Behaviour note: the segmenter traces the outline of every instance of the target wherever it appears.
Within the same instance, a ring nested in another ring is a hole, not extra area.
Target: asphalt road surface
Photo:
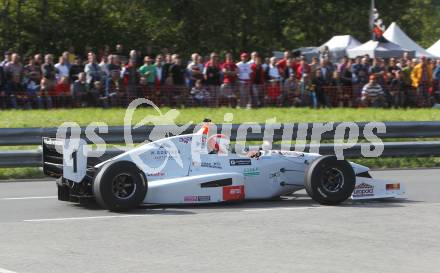
[[[329,272],[388,272],[422,272],[431,273],[440,272],[440,169],[416,170],[377,171],[372,173],[376,178],[388,178],[407,184],[407,198],[389,201],[347,202],[340,206],[328,207],[317,205],[302,191],[282,201],[255,202],[199,206],[162,207],[158,206],[143,207],[130,213],[122,214],[108,212],[93,206],[88,208],[56,200],[56,189],[53,182],[30,182],[0,183],[0,273],[34,273],[95,272],[99,273],[176,272]]]

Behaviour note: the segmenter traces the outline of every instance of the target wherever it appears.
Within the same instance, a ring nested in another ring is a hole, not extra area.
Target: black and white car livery
[[[369,168],[343,160],[339,160],[334,156],[322,156],[318,154],[273,150],[263,150],[241,155],[228,152],[222,135],[209,135],[209,128],[205,126],[203,130],[195,134],[174,136],[147,143],[106,160],[88,156],[85,141],[76,139],[76,148],[69,148],[72,140],[43,138],[43,159],[44,173],[57,179],[58,199],[64,201],[80,201],[93,198],[104,208],[117,211],[133,209],[141,204],[199,204],[246,200],[270,199],[305,189],[312,199],[322,204],[329,205],[339,204],[347,199],[373,199],[397,197],[404,194],[403,185],[394,181],[374,179],[369,175]]]

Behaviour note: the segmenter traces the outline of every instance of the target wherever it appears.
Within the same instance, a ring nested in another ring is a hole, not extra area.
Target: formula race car
[[[404,195],[404,186],[397,182],[374,179],[369,175],[369,168],[343,160],[339,160],[334,156],[323,156],[316,154],[290,151],[270,150],[261,150],[239,154],[230,152],[229,138],[220,134],[210,134],[209,124],[205,124],[199,132],[193,134],[174,136],[147,143],[106,160],[90,157],[85,140],[79,139],[65,139],[43,138],[43,169],[45,174],[57,178],[58,200],[79,202],[91,198],[104,208],[116,211],[130,210],[141,204],[199,204],[247,200],[270,199],[305,189],[309,196],[318,203],[326,205],[336,205],[350,198],[354,200],[388,198]]]

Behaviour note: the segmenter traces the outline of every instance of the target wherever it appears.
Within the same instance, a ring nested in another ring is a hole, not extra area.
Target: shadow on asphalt
[[[314,201],[305,193],[297,193],[268,200],[249,200],[238,202],[231,202],[204,204],[188,204],[170,205],[146,204],[140,205],[137,209],[126,212],[119,212],[119,214],[128,214],[175,215],[193,215],[206,210],[218,210],[229,211],[251,209],[291,208],[304,208],[321,206]],[[404,207],[409,204],[420,203],[424,202],[400,198],[388,198],[390,199],[368,200],[349,200],[341,204],[333,207],[347,207],[370,208],[399,207]],[[84,209],[100,211],[103,210],[95,201],[90,201],[83,204],[72,204],[73,207]]]
[[[386,199],[364,200],[351,200],[347,201],[340,205],[340,206],[345,207],[356,207],[375,208],[396,207],[406,207],[406,205],[411,204],[426,203],[423,201],[418,201],[402,198],[388,198]]]
[[[138,215],[143,214],[147,215],[151,214],[151,215],[155,214],[174,215],[190,215],[197,214],[196,212],[181,210],[172,209],[171,207],[162,207],[146,206],[142,205],[144,206],[139,206],[139,208],[129,211],[123,212],[112,212],[117,214],[132,215]],[[84,209],[98,211],[104,211],[106,210],[102,208],[95,202],[89,202],[91,203],[83,204],[72,204],[72,207],[80,209]]]

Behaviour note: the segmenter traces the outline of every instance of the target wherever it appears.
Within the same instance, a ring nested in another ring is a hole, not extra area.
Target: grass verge
[[[0,180],[4,180],[23,179],[31,179],[44,178],[45,176],[42,171],[41,168],[35,168],[30,167],[26,168],[1,168],[0,171]]]
[[[233,113],[233,118],[232,123],[253,122],[263,123],[272,118],[276,118],[276,122],[317,122],[340,121],[436,121],[440,120],[440,109],[379,109],[363,108],[359,109],[347,108],[320,109],[298,108],[273,108],[253,109],[249,110],[243,109],[220,108],[216,109],[212,108],[188,108],[186,109],[177,109],[180,113],[176,119],[176,123],[184,124],[190,121],[197,123],[201,122],[204,118],[209,117],[216,123],[223,123],[225,113]],[[109,126],[124,125],[124,121],[125,109],[121,108],[106,109],[96,108],[83,108],[77,109],[33,110],[28,111],[24,110],[14,110],[0,111],[0,128],[25,127],[57,127],[63,122],[69,121],[77,123],[84,126],[92,122],[106,122]],[[158,115],[152,108],[140,108],[135,111],[132,124],[138,122],[148,115]],[[161,113],[165,113],[171,109],[163,108]]]

